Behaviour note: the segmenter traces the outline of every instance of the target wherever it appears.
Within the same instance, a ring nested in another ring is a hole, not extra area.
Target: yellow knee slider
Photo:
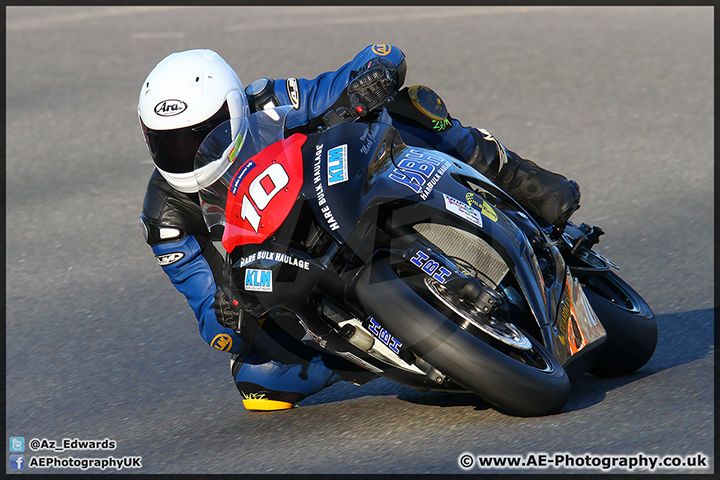
[[[244,399],[242,400],[244,408],[248,410],[259,411],[271,411],[284,410],[289,409],[293,407],[292,403],[282,401],[266,399],[267,398],[261,398],[257,399]]]

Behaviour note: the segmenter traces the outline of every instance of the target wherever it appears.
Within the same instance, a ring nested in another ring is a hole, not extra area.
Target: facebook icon
[[[13,470],[23,470],[24,468],[24,455],[11,455],[10,458],[10,469]]]

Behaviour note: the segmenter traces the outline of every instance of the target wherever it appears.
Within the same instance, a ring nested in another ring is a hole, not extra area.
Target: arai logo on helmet
[[[157,104],[154,109],[155,113],[160,116],[172,116],[177,115],[183,112],[187,109],[187,104],[180,100],[172,99],[168,99],[170,100],[165,100]]]

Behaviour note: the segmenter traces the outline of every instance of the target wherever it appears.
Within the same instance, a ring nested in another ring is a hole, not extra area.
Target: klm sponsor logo
[[[330,149],[328,152],[327,168],[328,172],[328,186],[330,186],[347,181],[348,179],[347,152],[347,144]]]
[[[273,292],[272,277],[272,271],[270,270],[247,269],[245,275],[245,291]]]

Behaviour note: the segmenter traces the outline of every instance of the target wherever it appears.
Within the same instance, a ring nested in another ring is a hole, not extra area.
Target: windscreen
[[[199,193],[203,215],[208,228],[215,238],[225,224],[225,213],[228,189],[233,178],[239,169],[252,157],[269,145],[283,139],[285,118],[291,107],[278,107],[257,112],[245,117],[228,120],[214,129],[202,143],[195,158],[195,175],[200,188]]]

